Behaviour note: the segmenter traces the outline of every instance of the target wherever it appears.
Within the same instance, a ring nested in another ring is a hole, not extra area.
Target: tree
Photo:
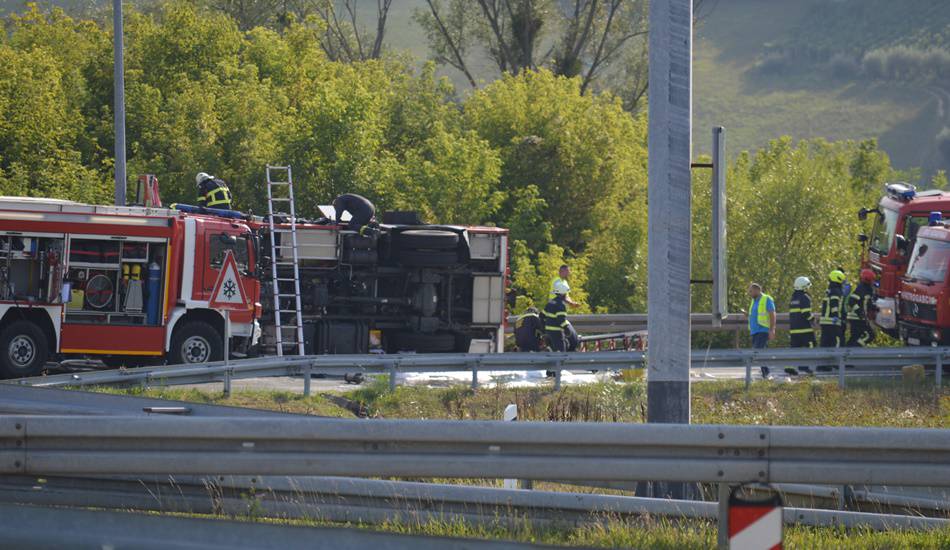
[[[479,51],[485,53],[493,62],[500,74],[516,75],[523,71],[547,67],[560,76],[581,77],[581,91],[585,92],[623,53],[626,46],[646,33],[646,0],[574,0],[565,4],[548,0],[438,0],[426,0],[427,10],[417,10],[415,18],[426,32],[430,47],[437,62],[453,66],[462,72],[473,87],[477,86],[472,68],[473,58]]]
[[[376,19],[373,31],[369,31],[358,21],[359,0],[342,0],[342,3],[336,0],[318,0],[314,6],[314,12],[322,21],[325,27],[320,43],[327,56],[333,60],[349,62],[380,58],[384,50],[384,41],[388,16],[393,0],[376,0]]]

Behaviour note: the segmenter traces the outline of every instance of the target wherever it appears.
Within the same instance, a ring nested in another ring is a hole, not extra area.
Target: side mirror
[[[857,236],[857,240],[862,243],[864,243],[868,241],[868,236],[864,234],[860,234]]]
[[[219,235],[219,239],[222,244],[229,245],[232,247],[236,246],[237,242],[237,238],[233,235],[223,233]]]
[[[867,218],[869,211],[867,208],[862,208],[858,211],[857,215],[859,220],[864,222]]]
[[[908,242],[906,238],[902,235],[897,234],[895,237],[896,248],[898,252],[902,255],[906,255],[908,251]]]

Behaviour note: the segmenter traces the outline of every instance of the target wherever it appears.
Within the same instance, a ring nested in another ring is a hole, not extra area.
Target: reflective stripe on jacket
[[[790,334],[813,334],[812,321],[814,317],[812,310],[812,304],[810,296],[804,290],[796,290],[793,294],[789,304]]]
[[[769,300],[775,301],[769,294],[762,293],[758,299],[753,299],[749,307],[749,327],[751,331],[753,327],[752,322],[755,318],[759,326],[765,328],[771,328],[769,313],[767,309],[767,305]]]
[[[570,324],[567,318],[567,313],[563,298],[558,296],[547,303],[543,311],[545,327],[546,330],[560,332]]]

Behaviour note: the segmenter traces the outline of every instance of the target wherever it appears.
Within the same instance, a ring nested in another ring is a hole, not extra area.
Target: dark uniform
[[[805,290],[795,290],[791,298],[789,310],[790,326],[790,347],[795,348],[813,348],[816,344],[815,332],[812,324],[814,317],[811,298]]]
[[[544,325],[541,320],[539,315],[536,311],[530,311],[521,316],[516,322],[514,334],[518,350],[522,352],[535,352],[540,351],[540,342],[544,334]]]
[[[846,344],[850,347],[865,347],[874,337],[868,318],[868,310],[872,307],[873,289],[870,284],[862,281],[847,298],[847,318],[850,335]]]
[[[821,334],[820,343],[821,347],[840,347],[844,342],[845,302],[841,283],[830,282],[826,294],[823,299],[820,323],[821,327]]]
[[[203,207],[227,210],[231,210],[232,195],[225,181],[219,178],[206,178],[199,184],[198,191],[198,205]]]
[[[375,215],[375,207],[371,201],[357,194],[344,194],[337,197],[333,202],[337,223],[340,223],[343,212],[349,212],[351,219],[346,228],[353,231],[358,231],[371,222]]]
[[[567,316],[567,309],[565,304],[563,295],[558,295],[547,303],[544,309],[544,319],[545,331],[553,351],[566,351],[567,347],[567,341],[565,332],[570,326]]]

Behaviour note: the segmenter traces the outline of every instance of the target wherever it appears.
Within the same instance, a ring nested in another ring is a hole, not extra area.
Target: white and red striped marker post
[[[746,498],[739,495],[740,486],[730,492],[728,503],[727,526],[720,525],[720,529],[727,528],[728,532],[728,550],[781,550],[783,546],[783,509],[781,497],[775,492],[765,497],[758,497]]]

